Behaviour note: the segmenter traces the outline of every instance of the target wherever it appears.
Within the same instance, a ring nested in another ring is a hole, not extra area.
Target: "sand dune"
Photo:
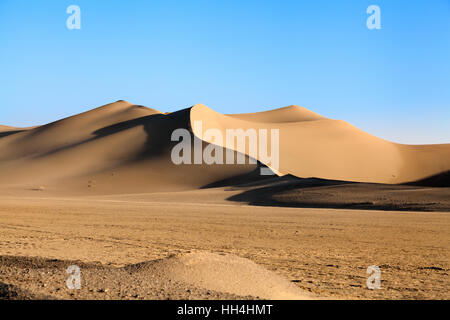
[[[300,107],[293,106],[272,111],[240,116],[222,115],[203,105],[195,105],[191,111],[191,124],[197,137],[201,137],[202,133],[195,130],[193,122],[202,120],[204,129],[219,128],[225,136],[225,129],[279,129],[280,140],[279,149],[280,165],[278,170],[279,174],[289,174],[303,178],[313,177],[326,179],[361,182],[387,183],[392,184],[409,182],[446,172],[450,169],[450,144],[417,146],[403,145],[389,142],[371,135],[341,120],[333,120],[321,117]],[[261,159],[257,159],[270,167],[270,163],[266,163]]]
[[[118,101],[89,111],[45,125],[24,129],[0,126],[0,187],[4,190],[45,190],[50,193],[71,194],[104,194],[188,190],[197,188],[241,174],[250,172],[256,168],[255,164],[232,165],[174,165],[170,158],[170,152],[175,143],[170,138],[174,129],[181,128],[191,129],[194,139],[203,139],[203,149],[211,143],[226,146],[203,137],[201,132],[196,132],[194,121],[203,121],[203,131],[215,127],[225,133],[225,129],[279,129],[280,135],[279,153],[280,167],[272,169],[281,175],[288,174],[303,178],[308,177],[348,181],[387,183],[403,183],[427,178],[450,170],[450,145],[409,146],[392,143],[378,138],[362,131],[343,121],[328,119],[304,108],[295,106],[257,113],[230,115],[220,114],[202,105],[166,114],[156,110],[122,101]],[[263,159],[256,157],[265,165],[272,166]],[[247,145],[246,156],[251,156]]]
[[[175,142],[170,141],[172,131],[178,128],[188,128],[189,109],[165,115],[150,108],[133,105],[124,101],[114,103],[68,118],[29,130],[19,132],[0,138],[0,187],[33,189],[43,185],[47,191],[66,194],[125,193],[199,188],[203,185],[253,169],[256,165],[227,166],[223,165],[201,166],[175,166],[170,159],[170,151]]]

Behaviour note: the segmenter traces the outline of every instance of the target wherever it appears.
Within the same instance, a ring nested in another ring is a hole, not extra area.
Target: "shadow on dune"
[[[164,151],[170,149],[172,145],[178,143],[170,141],[173,130],[180,128],[189,129],[189,109],[185,109],[167,115],[161,114],[155,114],[142,117],[117,123],[113,125],[101,128],[93,132],[94,137],[72,144],[61,147],[39,155],[38,157],[45,157],[78,146],[112,135],[119,133],[126,130],[141,126],[143,127],[147,135],[146,145],[143,151],[137,157],[133,159],[137,161],[146,158],[162,154]]]
[[[186,129],[190,133],[192,143],[196,138],[192,132],[190,125],[190,108],[167,114],[155,114],[142,117],[117,123],[113,125],[101,128],[93,132],[94,137],[79,142],[55,149],[38,156],[43,157],[65,150],[99,139],[109,136],[137,127],[142,126],[146,134],[146,139],[145,146],[140,154],[134,156],[133,160],[137,161],[153,157],[162,155],[171,150],[180,141],[171,141],[171,137],[174,130],[179,129]],[[210,143],[202,141],[203,148]],[[248,158],[246,155],[246,163]]]
[[[0,138],[6,137],[11,135],[19,133],[24,131],[26,130],[12,130],[14,131],[10,131],[0,132]]]
[[[141,160],[170,153],[170,151],[179,141],[171,141],[172,133],[177,129],[185,129],[189,131],[191,139],[191,146],[193,148],[194,140],[199,140],[193,133],[190,124],[190,112],[191,108],[187,108],[179,111],[167,114],[159,114],[151,115],[123,122],[97,130],[93,133],[96,135],[95,139],[110,135],[138,126],[143,126],[144,129],[147,135],[146,145],[142,153],[135,158],[135,160]],[[210,143],[202,141],[202,151]],[[248,163],[248,156],[245,154],[245,163]],[[235,150],[234,154],[235,158],[237,154]],[[192,149],[191,155],[195,154]],[[224,156],[226,153],[226,149],[224,149]]]
[[[118,123],[111,126],[105,127],[94,132],[96,139],[110,135],[138,126],[143,126],[144,129],[147,135],[146,147],[136,160],[159,155],[170,149],[176,142],[171,141],[171,136],[173,131],[179,128],[189,129],[189,112],[190,108],[171,113],[166,115],[162,114],[157,114],[146,116],[139,118]]]
[[[257,165],[250,164],[246,155],[244,164],[230,165],[215,163],[209,166],[204,163],[194,164],[193,160],[198,154],[196,146],[202,147],[202,154],[209,143],[201,140],[194,135],[190,126],[190,107],[170,114],[153,113],[112,124],[95,126],[91,123],[89,129],[82,135],[76,135],[64,144],[64,139],[58,139],[53,145],[49,142],[28,157],[33,160],[39,160],[38,165],[49,163],[64,164],[57,168],[62,171],[73,166],[73,170],[61,173],[68,176],[78,188],[77,193],[95,189],[95,192],[133,192],[169,190],[188,188],[198,188],[202,185],[253,170]],[[188,160],[178,165],[171,159],[173,147],[182,141],[187,143],[190,137],[190,148],[184,145],[179,150],[180,154],[190,153],[191,165]],[[172,134],[177,129],[185,129],[186,133],[180,140],[172,141]],[[49,128],[40,128],[29,135],[37,135],[45,133],[44,137],[51,136],[54,131],[44,131]],[[63,135],[70,130],[62,127],[62,131],[58,126],[55,132]],[[82,163],[78,165],[77,158],[86,156]],[[82,123],[76,122],[74,128],[82,128]],[[87,186],[84,190],[82,178],[87,180]],[[35,136],[34,140],[39,141],[41,137]],[[44,176],[48,166],[42,171]],[[91,181],[97,182],[93,188]],[[56,170],[51,174],[57,175]],[[236,151],[233,157],[237,157]],[[224,158],[227,152],[223,154]]]

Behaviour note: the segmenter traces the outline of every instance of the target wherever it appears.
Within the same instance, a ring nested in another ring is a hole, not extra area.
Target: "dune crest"
[[[300,106],[292,105],[289,106],[272,110],[253,113],[233,114],[226,114],[229,116],[238,119],[249,121],[253,121],[267,123],[267,122],[282,123],[308,121],[321,120],[326,118],[312,111]]]
[[[17,130],[21,128],[12,127],[10,126],[0,125],[0,132],[3,132]]]

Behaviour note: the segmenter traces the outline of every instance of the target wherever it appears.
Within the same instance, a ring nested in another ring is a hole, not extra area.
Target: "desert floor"
[[[254,206],[225,200],[240,192],[221,188],[183,192],[103,196],[65,197],[48,196],[45,191],[32,191],[18,195],[4,195],[0,198],[0,290],[6,298],[13,290],[16,297],[128,299],[141,298],[225,298],[246,297],[241,291],[223,292],[187,285],[181,285],[157,277],[144,287],[139,279],[134,279],[124,266],[191,252],[225,253],[248,259],[265,268],[273,271],[304,291],[323,298],[340,299],[449,299],[450,239],[450,212],[424,212],[297,208]],[[76,260],[86,276],[81,291],[68,290],[65,285],[65,269]],[[374,264],[381,268],[381,290],[366,289],[367,267]],[[122,286],[125,276],[128,289]],[[38,257],[29,261],[23,257]]]

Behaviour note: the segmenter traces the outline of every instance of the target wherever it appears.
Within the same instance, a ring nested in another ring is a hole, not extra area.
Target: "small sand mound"
[[[189,299],[199,300],[220,299],[311,299],[316,298],[311,294],[304,292],[293,284],[272,272],[265,269],[249,260],[228,254],[224,255],[204,252],[196,252],[119,267],[115,267],[98,263],[86,263],[78,261],[47,259],[38,257],[33,258],[8,256],[0,256],[0,300],[5,299],[154,299],[170,300]],[[77,265],[81,271],[81,290],[71,290],[66,287],[68,275],[66,271],[69,265]]]
[[[251,296],[266,299],[311,299],[314,297],[308,293],[301,290],[293,284],[271,271],[265,269],[250,260],[227,254],[219,254],[203,252],[196,252],[172,257],[161,260],[151,265],[149,272],[179,282],[185,283],[199,288],[203,288],[219,292],[223,292],[241,296]]]

